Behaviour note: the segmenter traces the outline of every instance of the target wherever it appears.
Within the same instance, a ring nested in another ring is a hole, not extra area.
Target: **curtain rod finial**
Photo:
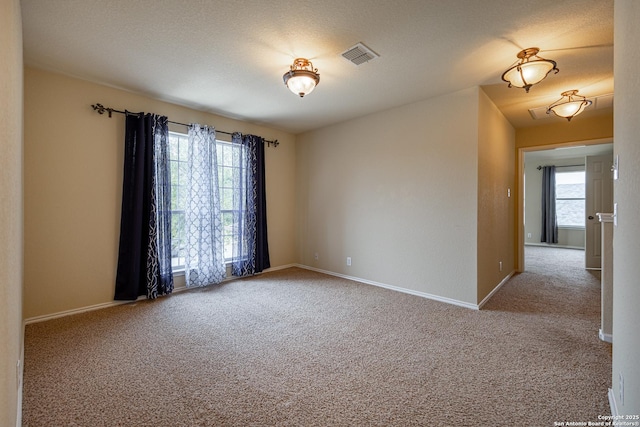
[[[94,104],[93,103],[92,108],[100,114],[102,115],[106,110],[110,119],[112,116],[113,109],[104,107],[103,105],[98,103],[99,104]]]

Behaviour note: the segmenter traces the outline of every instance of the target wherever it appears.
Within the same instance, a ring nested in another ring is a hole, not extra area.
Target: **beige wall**
[[[615,28],[614,33],[614,74],[616,85],[614,102],[615,114],[615,131],[614,156],[619,156],[620,168],[620,177],[614,184],[614,200],[618,208],[618,224],[614,226],[613,321],[613,346],[612,389],[619,413],[627,415],[640,415],[640,334],[637,329],[640,324],[640,262],[640,222],[637,217],[640,210],[640,170],[638,166],[640,159],[640,123],[637,103],[640,96],[640,82],[638,78],[637,67],[640,62],[640,51],[637,47],[640,43],[640,2],[633,0],[616,0],[614,15]],[[624,376],[624,403],[620,397],[620,375]]]
[[[609,112],[601,115],[583,118],[579,116],[571,121],[559,120],[552,124],[525,128],[516,129],[516,149],[530,147],[580,141],[607,139],[612,138],[613,134],[613,112]]]
[[[297,139],[298,193],[299,230],[298,237],[299,262],[311,267],[420,293],[434,295],[472,304],[477,304],[476,270],[477,224],[478,87],[389,110],[300,135]],[[346,257],[352,257],[352,266],[346,267]]]
[[[525,162],[525,166],[524,173],[527,178],[525,184],[525,213],[524,236],[525,244],[540,244],[545,245],[545,243],[541,243],[541,216],[542,209],[541,205],[542,189],[542,172],[537,169],[539,162]],[[585,248],[585,229],[576,229],[558,228],[558,241],[557,246],[576,248]],[[585,163],[585,157],[578,158],[560,159],[553,160],[553,164],[557,166],[583,164]],[[566,172],[584,170],[584,166],[583,167],[567,168],[561,170]],[[527,234],[531,234],[530,239]]]
[[[36,69],[25,68],[25,256],[24,317],[31,318],[111,302],[113,298],[118,246],[123,162],[124,116],[116,113],[111,119],[92,110],[91,104],[99,103],[116,109],[151,112],[167,115],[170,120],[186,123],[195,122],[212,125],[221,130],[257,134],[269,139],[279,139],[280,146],[266,149],[266,168],[269,242],[272,268],[295,263],[295,151],[294,136],[288,133],[225,118],[148,98],[128,92]]]
[[[22,127],[23,121],[22,37],[20,4],[18,0],[0,0],[0,67],[0,426],[20,426],[20,398],[21,386],[16,374],[17,362],[21,360],[22,336],[23,228],[23,132]]]
[[[483,91],[479,91],[478,178],[478,202],[477,211],[478,233],[477,256],[478,270],[477,277],[478,284],[477,297],[479,303],[504,279],[515,270],[515,257],[513,251],[515,201],[513,194],[515,183],[515,170],[513,159],[515,140],[515,130]]]

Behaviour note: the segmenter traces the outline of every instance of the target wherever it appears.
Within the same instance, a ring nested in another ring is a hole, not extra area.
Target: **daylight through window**
[[[186,200],[187,190],[186,182],[188,169],[187,168],[187,157],[188,139],[187,135],[170,132],[169,137],[170,150],[169,159],[171,190],[171,237],[172,269],[177,270],[184,268],[186,251],[185,220],[185,215],[184,208]]]
[[[188,188],[187,189],[188,165],[187,161],[188,135],[170,132],[169,136],[170,150],[169,158],[171,186],[171,236],[172,266],[175,271],[184,268],[186,251],[185,218],[185,206]],[[240,182],[245,173],[240,165],[240,154],[241,146],[228,142],[216,141],[219,183],[223,226],[224,258],[231,261],[234,239],[239,231],[234,228],[234,215],[240,214],[233,210],[233,198],[235,186]]]
[[[572,171],[570,172],[556,172],[556,207],[557,223],[559,227],[579,227],[584,228],[585,224],[585,171]]]

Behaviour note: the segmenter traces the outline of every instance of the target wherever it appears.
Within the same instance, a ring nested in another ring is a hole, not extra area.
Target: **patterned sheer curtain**
[[[556,211],[555,166],[544,166],[542,169],[542,198],[541,202],[542,210],[541,214],[542,218],[541,231],[541,242],[554,243],[558,243],[558,232]]]
[[[168,163],[168,117],[141,113],[126,113],[123,188],[119,251],[114,300],[134,300],[143,294],[152,299],[173,292],[173,274],[171,264],[171,222],[169,168]]]
[[[237,152],[237,157],[233,162],[238,164],[237,171],[234,175],[233,220],[234,235],[232,257],[232,275],[237,276],[244,276],[256,274],[270,267],[270,263],[267,236],[264,142],[263,138],[252,135],[242,135],[236,132],[232,137],[232,142],[241,147]]]
[[[218,174],[215,129],[194,124],[189,127],[188,136],[189,141],[187,153],[188,157],[187,199],[185,205],[185,224],[186,242],[185,271],[186,287],[192,287],[205,286],[221,282],[226,276],[223,241],[222,218]]]

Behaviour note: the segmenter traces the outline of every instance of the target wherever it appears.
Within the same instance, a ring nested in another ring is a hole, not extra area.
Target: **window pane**
[[[581,200],[556,200],[556,207],[557,221],[559,226],[570,226],[585,227],[585,203],[583,199]]]
[[[233,255],[233,247],[232,236],[224,236],[223,240],[224,244],[224,255],[225,259],[231,259]]]
[[[222,210],[229,210],[233,209],[233,189],[229,188],[222,188],[220,192],[221,197],[222,201],[221,199]]]
[[[572,184],[556,184],[556,199],[571,198],[578,198],[583,199],[585,196],[585,187],[584,183],[576,183]]]
[[[188,159],[188,138],[186,135],[182,135],[179,140],[180,142],[179,149],[179,153],[178,160],[186,162]]]
[[[184,232],[184,213],[173,211],[171,221],[171,235],[172,267],[177,268],[184,267],[184,261],[186,246],[184,240],[185,233]]]
[[[557,221],[559,226],[564,226],[585,227],[585,171],[574,171],[572,172],[560,172],[556,173],[556,205]]]
[[[224,212],[222,213],[223,219],[223,234],[225,235],[229,235],[233,234],[233,216],[231,212]]]
[[[176,135],[170,134],[169,139],[169,147],[170,151],[169,155],[170,159],[177,159],[179,154],[179,139]]]
[[[223,187],[228,188],[232,188],[233,186],[233,176],[232,178],[233,169],[229,167],[221,167],[222,177],[221,175],[220,186]]]
[[[564,172],[556,173],[556,198],[585,198],[585,171],[578,171],[576,172]]]
[[[231,144],[224,144],[223,147],[224,147],[222,160],[222,164],[228,166],[234,165],[233,164],[233,158],[232,156],[233,152],[233,148]]]
[[[178,201],[180,194],[180,187],[177,185],[171,185],[171,200],[170,202],[171,210],[177,210],[181,208],[179,204],[178,205]]]

